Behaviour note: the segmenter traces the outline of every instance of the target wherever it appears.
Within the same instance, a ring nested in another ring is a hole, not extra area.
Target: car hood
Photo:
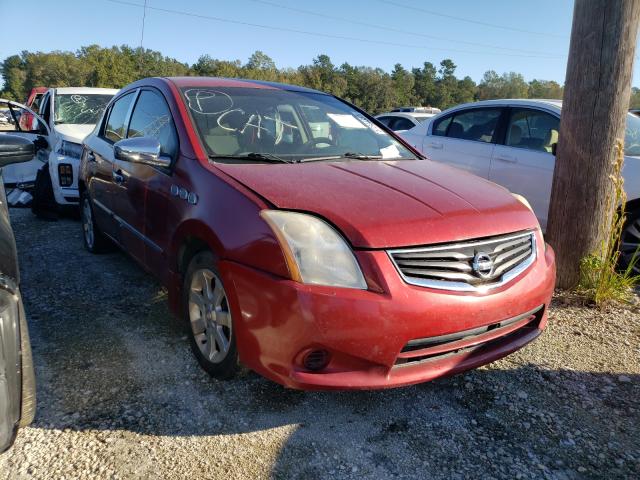
[[[221,170],[249,188],[278,208],[309,212],[321,216],[339,228],[355,248],[381,248],[420,245],[484,237],[538,227],[535,216],[505,189],[485,180],[451,167],[425,160],[406,160],[402,161],[368,161],[318,162],[302,164],[214,164]]]
[[[94,130],[96,124],[62,124],[58,125],[55,125],[54,129],[57,136],[66,141],[77,143],[82,143],[82,140]]]

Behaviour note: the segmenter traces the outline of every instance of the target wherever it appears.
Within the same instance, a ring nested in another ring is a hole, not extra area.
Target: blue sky
[[[456,72],[459,77],[469,75],[478,83],[485,71],[491,69],[500,73],[511,71],[522,73],[526,79],[564,80],[572,16],[573,0],[540,0],[526,3],[512,0],[456,1],[384,0],[181,0],[148,0],[143,45],[184,62],[193,63],[204,53],[216,58],[245,61],[254,50],[262,50],[274,59],[278,67],[294,67],[311,62],[312,58],[322,53],[328,54],[336,66],[346,61],[353,65],[377,66],[389,71],[398,62],[409,68],[427,61],[437,63],[444,58],[450,58],[459,66]],[[125,4],[107,0],[76,1],[66,0],[40,0],[32,1],[0,0],[0,17],[14,26],[18,20],[27,18],[31,31],[27,33],[22,29],[4,29],[0,46],[0,59],[22,51],[76,50],[80,46],[94,44],[105,46],[125,44],[136,46],[140,44],[143,9],[129,4],[143,5],[144,0],[124,0]],[[640,84],[640,68],[636,65],[633,85]],[[154,9],[185,11],[192,15],[183,15]],[[203,17],[213,17],[239,23],[232,23]],[[298,10],[305,10],[319,15],[312,15]]]

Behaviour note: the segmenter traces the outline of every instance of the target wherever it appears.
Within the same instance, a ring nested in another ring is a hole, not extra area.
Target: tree
[[[452,60],[448,59],[441,60],[436,86],[435,105],[442,109],[448,108],[456,104],[455,99],[457,93],[458,81],[454,74],[455,72],[456,66]]]
[[[267,55],[261,51],[258,50],[251,55],[245,67],[250,70],[276,70],[276,66],[274,61]]]
[[[437,70],[433,64],[425,61],[422,68],[413,68],[412,71],[414,78],[414,84],[415,96],[418,103],[423,106],[435,106],[437,85],[436,84]]]
[[[636,87],[633,87],[631,92],[630,107],[631,108],[636,108],[636,109],[640,108],[640,89]]]
[[[607,235],[607,228],[616,207],[609,199],[613,198],[613,183],[610,178],[613,171],[616,140],[623,137],[625,118],[630,98],[630,84],[640,16],[640,3],[636,0],[575,0],[573,22],[560,128],[560,140],[558,144],[548,223],[546,235],[549,243],[555,248],[557,261],[557,285],[562,288],[572,288],[578,284],[581,259],[599,250]]]
[[[0,68],[4,81],[4,85],[3,96],[14,100],[21,101],[26,98],[27,93],[25,89],[26,75],[23,59],[18,55],[13,55],[4,60]]]
[[[392,83],[392,87],[394,95],[394,103],[399,106],[406,105],[408,106],[414,104],[414,94],[413,92],[415,83],[415,79],[411,72],[408,71],[399,63],[395,65],[391,75]]]
[[[478,97],[480,100],[501,98],[527,98],[528,94],[529,88],[522,75],[515,72],[503,73],[500,77],[495,71],[492,70],[485,72],[482,82],[478,86]]]
[[[554,99],[561,99],[563,94],[563,90],[561,85],[554,81],[539,80],[535,79],[529,82],[528,91],[528,97],[531,98]]]

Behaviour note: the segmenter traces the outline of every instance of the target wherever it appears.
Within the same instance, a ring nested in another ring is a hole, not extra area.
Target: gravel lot
[[[179,323],[171,317],[166,306],[166,296],[158,284],[121,253],[93,257],[82,249],[79,223],[71,218],[49,223],[35,219],[28,210],[11,210],[21,258],[22,287],[30,325],[38,385],[38,412],[34,424],[21,432],[13,449],[0,457],[0,479],[153,478],[302,478],[445,478],[639,478],[640,466],[640,311],[615,309],[604,312],[576,306],[562,298],[556,299],[549,328],[535,343],[508,358],[471,373],[413,387],[380,392],[314,393],[288,391],[251,373],[224,384],[210,379],[196,364]]]

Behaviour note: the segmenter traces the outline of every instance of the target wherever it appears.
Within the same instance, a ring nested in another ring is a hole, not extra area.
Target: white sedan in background
[[[514,193],[522,195],[529,200],[544,230],[547,223],[562,102],[558,100],[490,100],[460,105],[443,112],[425,124],[421,124],[401,134],[409,143],[432,160],[449,164],[466,170],[504,186]],[[623,264],[627,264],[640,246],[640,117],[627,113],[625,140],[625,163],[623,172],[628,200],[626,207],[628,220],[623,235],[621,248]],[[640,274],[640,264],[635,268]]]
[[[390,112],[379,114],[374,117],[394,132],[402,132],[413,128],[418,125],[425,122],[442,111],[440,109],[431,107],[406,107],[395,109]]]

